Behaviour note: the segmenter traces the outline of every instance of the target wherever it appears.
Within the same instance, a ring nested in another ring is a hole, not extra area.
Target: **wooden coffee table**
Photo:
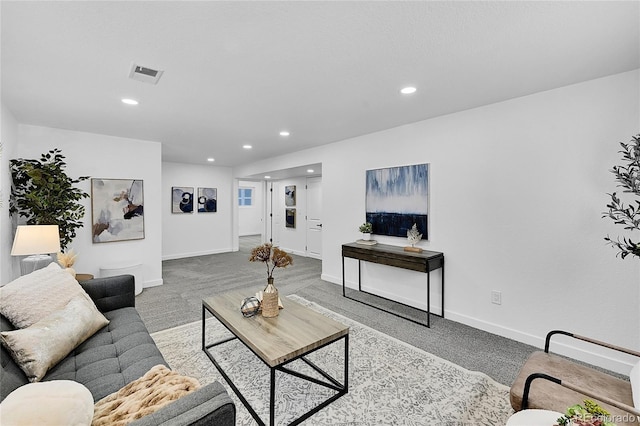
[[[284,299],[284,309],[280,310],[279,316],[272,318],[264,318],[259,314],[253,317],[245,318],[240,311],[241,301],[247,296],[246,292],[235,291],[203,299],[202,322],[202,348],[229,385],[251,414],[258,424],[265,425],[258,415],[216,360],[210,348],[238,339],[270,368],[270,380],[269,425],[275,425],[275,372],[279,371],[334,390],[335,394],[308,412],[299,417],[289,424],[297,425],[348,392],[348,347],[349,327],[288,299]],[[304,356],[344,338],[344,384],[338,381],[309,360]],[[207,312],[218,320],[234,335],[211,344],[205,344]],[[291,370],[285,366],[296,359],[301,359],[324,377],[326,381]]]

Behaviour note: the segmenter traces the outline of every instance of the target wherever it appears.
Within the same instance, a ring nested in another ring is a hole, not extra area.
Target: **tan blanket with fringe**
[[[195,378],[182,376],[163,365],[155,365],[144,376],[130,383],[118,391],[96,402],[92,426],[123,426],[146,415],[153,413],[166,405],[199,388],[200,384]]]

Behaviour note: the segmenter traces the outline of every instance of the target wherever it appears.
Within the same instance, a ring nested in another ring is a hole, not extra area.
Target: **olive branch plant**
[[[619,187],[624,188],[621,192],[635,195],[635,199],[626,204],[617,196],[615,192],[608,194],[611,198],[610,202],[606,206],[609,210],[603,213],[603,218],[608,217],[612,219],[615,223],[623,226],[626,231],[640,231],[640,134],[636,134],[628,143],[620,142],[621,150],[618,152],[622,155],[623,165],[613,166],[611,172],[614,174]],[[614,240],[608,235],[604,239],[611,245],[619,250],[617,255],[624,259],[626,256],[631,255],[640,258],[640,241],[634,241],[629,237],[619,237]]]

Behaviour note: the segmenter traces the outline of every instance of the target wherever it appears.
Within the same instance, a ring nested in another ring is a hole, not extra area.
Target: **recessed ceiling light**
[[[308,173],[312,173],[315,171],[312,169],[308,169],[307,171]]]
[[[264,177],[265,179],[269,179],[272,177],[268,175],[265,175]]]
[[[290,134],[290,132],[286,131],[281,131],[280,134],[282,136],[289,136]]]
[[[215,159],[211,157],[206,159],[208,160],[206,161],[210,162],[214,162],[215,160]]]
[[[250,150],[248,149],[252,149],[252,145],[250,145],[246,144],[248,145],[243,145],[243,149]]]
[[[415,93],[417,89],[414,87],[406,87],[402,89],[399,91],[403,94],[411,94]]]
[[[124,98],[120,100],[122,101],[122,102],[129,105],[138,105],[139,103],[138,101],[133,99],[128,98]]]

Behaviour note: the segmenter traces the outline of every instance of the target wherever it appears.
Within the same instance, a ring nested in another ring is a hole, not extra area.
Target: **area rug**
[[[470,371],[297,296],[292,295],[287,298],[304,305],[350,327],[349,348],[349,392],[305,421],[303,425],[376,425],[503,426],[513,412],[509,402],[509,389],[482,373]],[[201,321],[151,334],[171,368],[181,374],[197,378],[203,385],[217,380],[224,384],[236,405],[238,425],[252,425],[257,424],[201,349]],[[262,419],[268,422],[269,370],[253,353],[236,339],[213,350],[216,358]],[[332,395],[334,391],[277,371],[276,376],[276,424],[287,424]],[[344,344],[340,341],[313,353],[308,358],[341,382],[344,378],[343,366]],[[216,320],[210,317],[207,321],[207,345],[231,334]],[[312,375],[316,374],[303,361],[296,361],[288,365],[292,369]]]

